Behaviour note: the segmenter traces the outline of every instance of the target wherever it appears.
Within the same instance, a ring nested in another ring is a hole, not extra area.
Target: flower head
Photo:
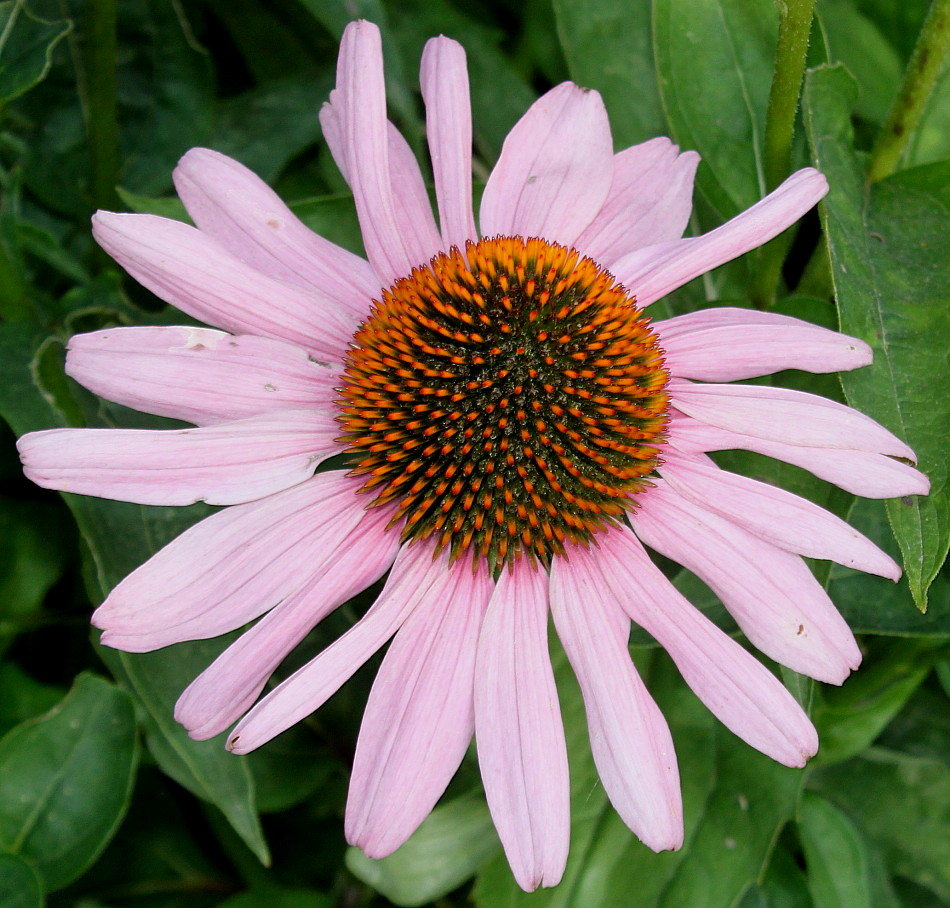
[[[791,368],[827,372],[864,366],[872,357],[864,342],[782,315],[721,307],[651,322],[647,306],[685,282],[779,235],[822,197],[827,185],[817,170],[802,169],[754,207],[709,234],[683,240],[698,157],[658,138],[615,154],[599,95],[564,82],[539,99],[512,130],[483,193],[477,229],[472,210],[470,111],[464,53],[458,43],[438,37],[425,46],[421,76],[438,213],[434,219],[419,165],[386,115],[380,37],[374,25],[357,21],[343,35],[336,88],[321,115],[325,137],[355,196],[366,260],[308,231],[266,185],[236,162],[203,148],[185,154],[174,179],[196,227],[143,215],[97,214],[95,237],[135,278],[174,306],[216,328],[115,328],[72,338],[68,374],[104,398],[196,425],[182,430],[58,429],[25,436],[20,445],[27,476],[47,487],[148,504],[229,504],[182,535],[119,584],[93,616],[106,645],[137,652],[220,634],[257,621],[183,692],[175,714],[196,739],[229,729],[231,750],[250,752],[318,708],[376,651],[392,639],[369,698],[355,757],[346,820],[347,837],[375,858],[399,848],[437,802],[475,736],[488,803],[514,874],[525,889],[558,882],[568,854],[569,815],[566,747],[547,641],[549,613],[582,688],[595,760],[608,796],[626,823],[654,850],[679,847],[683,837],[676,758],[668,728],[631,662],[626,640],[633,620],[665,647],[698,697],[736,734],[782,763],[800,767],[817,749],[815,728],[772,673],[686,601],[650,559],[643,544],[693,571],[715,591],[752,643],[783,666],[837,684],[861,661],[854,637],[800,556],[826,559],[896,579],[900,570],[888,556],[834,515],[788,492],[720,469],[707,454],[740,447],[796,464],[854,493],[878,498],[927,492],[907,444],[847,406],[801,392],[733,382]],[[388,573],[384,588],[365,616],[327,649],[255,703],[274,669],[323,616]],[[313,474],[321,460],[345,454],[349,465]]]

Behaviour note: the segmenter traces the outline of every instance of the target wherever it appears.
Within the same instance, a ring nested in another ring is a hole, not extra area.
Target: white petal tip
[[[405,840],[392,844],[392,835],[374,836],[370,833],[365,833],[354,835],[345,830],[346,841],[351,845],[360,848],[367,857],[373,860],[381,860],[389,856],[396,851]]]
[[[226,749],[231,752],[238,755],[246,754],[252,751],[254,747],[246,743],[245,739],[238,734],[233,734],[228,740],[226,744]]]
[[[193,728],[189,728],[188,725],[180,720],[176,720],[184,726],[191,740],[200,741],[208,740],[214,737],[219,733],[220,729],[204,727]]]
[[[682,826],[675,830],[670,830],[666,833],[660,836],[647,838],[640,836],[642,842],[649,848],[656,853],[661,853],[667,851],[677,851],[682,847],[684,840],[684,831]]]
[[[801,738],[788,741],[788,748],[784,754],[767,754],[780,763],[791,768],[802,769],[819,750],[819,740],[814,727],[809,725],[808,731],[804,731]]]
[[[562,879],[564,869],[562,865],[561,869],[545,870],[537,870],[529,873],[519,872],[512,868],[513,875],[520,888],[527,893],[532,893],[541,888],[551,888],[557,886]]]
[[[902,569],[896,562],[891,559],[888,559],[889,563],[881,565],[880,569],[877,573],[881,576],[895,583],[899,581],[902,575]]]

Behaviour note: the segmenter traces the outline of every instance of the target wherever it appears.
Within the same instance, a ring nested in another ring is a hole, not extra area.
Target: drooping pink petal
[[[882,454],[843,449],[805,447],[763,439],[711,426],[684,416],[680,416],[671,421],[669,444],[686,453],[699,453],[736,449],[753,451],[803,468],[853,494],[869,498],[888,498],[909,495],[927,494],[931,485],[927,476],[905,463]]]
[[[567,754],[556,686],[548,652],[547,574],[527,564],[518,563],[503,570],[488,608],[478,645],[475,685],[475,725],[479,764],[491,815],[518,885],[530,892],[541,886],[554,886],[560,881],[567,859],[570,836],[570,811]]]
[[[477,241],[472,203],[472,129],[469,84],[465,52],[460,44],[443,36],[427,41],[422,57],[420,78],[422,94],[426,105],[426,132],[433,170],[443,244],[445,250],[457,245],[463,251],[467,240]]]
[[[271,188],[251,171],[235,160],[210,149],[194,148],[184,155],[174,173],[176,189],[197,227],[251,267],[275,279],[298,284],[329,298],[358,319],[365,316],[371,300],[380,294],[379,281],[368,262],[318,235],[305,227]]]
[[[791,317],[753,310],[725,307],[694,312],[653,323],[666,355],[666,365],[673,376],[713,382],[735,381],[769,374],[786,369],[797,369],[817,373],[852,370],[872,363],[873,354],[870,347],[862,341]]]
[[[252,501],[285,489],[309,478],[319,463],[341,449],[333,440],[339,433],[339,426],[330,412],[313,409],[278,411],[208,427],[174,430],[97,429],[65,428],[32,433],[20,439],[18,446],[26,476],[44,488],[143,504],[186,505],[203,501],[217,506]]]
[[[463,759],[474,732],[473,689],[477,638],[493,586],[487,571],[480,571],[455,588],[453,594],[434,599],[410,615],[392,641],[375,680],[365,710],[355,754],[346,809],[346,839],[374,859],[384,857],[402,845],[434,807]]]
[[[410,273],[412,268],[423,264],[438,251],[441,244],[417,163],[402,138],[387,121],[381,38],[377,26],[365,21],[356,21],[347,26],[341,41],[337,72],[337,86],[330,103],[320,114],[325,136],[340,142],[343,149],[333,152],[353,193],[367,255],[384,287]]]
[[[606,112],[599,94],[565,82],[552,89],[536,101],[506,137],[500,157],[487,182],[481,202],[479,221],[482,236],[502,235],[532,237],[571,246],[600,210],[610,189],[613,165],[612,141]]]
[[[328,552],[336,551],[365,514],[366,497],[357,494],[361,482],[338,471],[320,474],[293,488],[262,500],[221,510],[185,531],[122,581],[93,614],[92,623],[103,630],[102,643],[129,652],[145,652],[183,641],[213,637],[245,625],[303,588]]]
[[[312,575],[304,587],[280,603],[228,648],[183,692],[175,707],[175,717],[195,740],[203,740],[221,733],[242,715],[259,696],[270,676],[283,660],[323,618],[343,603],[375,582],[390,568],[399,549],[398,535],[384,530],[391,513],[381,509],[362,511],[359,523],[343,536],[336,527],[323,534],[322,545],[314,552],[311,564]],[[363,504],[355,499],[351,507]]]
[[[735,524],[684,499],[661,480],[656,480],[654,486],[640,496],[641,506],[631,519],[635,533],[649,546],[692,571],[716,593],[751,642],[770,657],[793,670],[828,683],[840,684],[862,659],[852,633],[801,558],[770,545]]]
[[[699,157],[695,152],[679,153],[679,149],[668,138],[659,137],[625,149],[614,156],[612,183],[605,203],[592,222],[578,238],[575,245],[581,251],[609,269],[611,263],[643,246],[672,241],[681,237],[691,216],[693,183]]]
[[[633,620],[650,633],[669,654],[694,692],[727,727],[752,746],[785,765],[801,767],[818,750],[817,732],[800,705],[769,670],[689,603],[652,562],[634,535],[624,527],[598,535],[599,548],[589,551],[578,548],[570,557],[582,559],[594,584],[590,594],[612,598]]]
[[[450,567],[445,553],[433,558],[431,545],[402,546],[384,589],[364,617],[346,633],[267,695],[234,728],[227,747],[235,753],[249,753],[318,709],[371,656],[390,638],[416,609],[426,609],[445,598],[464,598],[476,586],[470,566],[459,562]]]
[[[277,340],[250,335],[236,336],[212,329],[192,327],[118,327],[79,335],[70,338],[65,372],[99,396],[131,408],[200,425],[211,425],[284,409],[325,408],[331,406],[339,379],[335,371],[316,361],[302,349]]]
[[[93,234],[101,246],[137,281],[167,302],[193,317],[236,334],[251,333],[288,341],[331,363],[340,362],[356,327],[356,320],[325,295],[268,277],[236,258],[195,227],[176,221],[144,214],[117,214],[99,211],[93,219]]]
[[[631,660],[627,644],[629,621],[616,604],[607,602],[583,560],[573,558],[555,558],[551,569],[550,600],[555,626],[579,682],[585,705],[593,756],[606,793],[622,819],[646,845],[655,851],[678,849],[682,844],[684,832],[678,769],[671,736],[663,716],[643,684]]]
[[[686,457],[667,447],[661,472],[671,487],[687,499],[728,519],[775,546],[807,557],[832,560],[855,569],[898,580],[901,568],[872,542],[838,517],[807,500],[777,487],[720,469],[707,458]]]
[[[638,305],[647,306],[696,277],[768,242],[792,225],[827,193],[827,181],[822,174],[811,168],[806,168],[794,174],[762,200],[720,227],[702,236],[644,247],[612,264],[611,271],[637,298]]]
[[[727,430],[787,444],[818,448],[834,448],[872,452],[917,460],[911,448],[878,423],[857,410],[820,396],[784,388],[756,385],[695,384],[681,379],[671,379],[669,386],[672,403],[678,410],[699,421]]]

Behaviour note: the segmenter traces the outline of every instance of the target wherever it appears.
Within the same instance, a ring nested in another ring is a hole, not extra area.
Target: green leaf
[[[271,182],[290,161],[315,143],[322,133],[316,111],[320,103],[328,97],[333,84],[332,73],[329,68],[321,81],[310,76],[286,78],[269,82],[220,104],[210,147],[239,160],[266,181]]]
[[[305,800],[329,784],[339,783],[342,772],[342,762],[317,743],[317,737],[309,727],[299,723],[266,745],[247,755],[246,760],[253,778],[257,810],[264,814],[283,811]]]
[[[907,877],[920,885],[933,890],[943,900],[950,901],[950,838],[945,834],[950,822],[950,766],[944,761],[921,759],[878,748],[871,748],[862,757],[817,771],[810,777],[810,785],[857,820],[869,837],[883,853],[892,873]]]
[[[51,709],[62,699],[65,691],[55,686],[42,683],[34,679],[13,662],[0,663],[0,736],[19,724]]]
[[[742,894],[765,870],[776,839],[783,826],[793,817],[803,775],[801,771],[782,767],[724,731],[716,735],[719,746],[715,764],[716,785],[705,806],[704,814],[684,859],[659,904],[665,908],[714,908],[732,906]],[[716,867],[716,874],[709,874],[709,867]]]
[[[122,187],[117,187],[117,192],[121,200],[131,212],[149,214],[189,223],[191,222],[183,203],[175,196],[151,197],[133,193]]]
[[[950,762],[950,710],[948,706],[948,694],[939,684],[927,682],[917,689],[907,704],[876,740],[875,745],[913,757]],[[939,665],[934,681],[939,678]],[[946,653],[946,645],[941,650]]]
[[[390,856],[381,860],[372,860],[352,846],[346,853],[346,865],[354,875],[396,904],[402,906],[421,906],[440,898],[457,887],[474,874],[483,863],[501,849],[484,798],[463,797],[444,803],[435,809],[406,843]]]
[[[904,557],[904,564],[913,597],[921,611],[926,610],[928,588],[945,559],[950,541],[950,494],[945,446],[950,427],[950,398],[946,393],[946,350],[950,334],[950,164],[933,165],[897,175],[872,187],[868,199],[862,163],[854,152],[849,114],[854,102],[855,84],[842,67],[822,67],[808,73],[805,94],[806,123],[816,163],[829,179],[830,191],[820,208],[829,249],[842,331],[866,340],[876,352],[874,365],[841,375],[848,402],[885,425],[915,448],[921,469],[931,477],[931,495],[890,501],[887,510]]]
[[[828,686],[821,689],[821,697],[813,713],[813,720],[819,732],[821,746],[816,762],[821,765],[840,762],[858,754],[874,740],[904,706],[929,673],[936,653],[936,646],[926,639],[881,642],[871,646],[861,670],[854,675],[845,686],[838,688]]]
[[[67,421],[64,414],[57,409],[53,396],[42,392],[37,384],[36,370],[39,353],[47,339],[46,333],[30,325],[18,324],[0,324],[0,413],[16,434],[65,425]]]
[[[47,22],[33,16],[27,9],[23,0],[7,0],[0,4],[0,106],[27,91],[42,80],[48,74],[54,48],[71,29],[72,23],[68,21]]]
[[[328,895],[313,890],[293,889],[282,889],[267,887],[239,894],[218,903],[218,908],[333,908],[338,903]]]
[[[41,607],[49,590],[62,574],[66,559],[66,548],[59,509],[34,502],[19,502],[0,497],[0,654],[16,635],[27,628]]]
[[[83,283],[89,280],[88,272],[81,262],[61,245],[60,240],[50,232],[27,220],[17,220],[15,227],[15,233],[17,244],[22,252],[27,253],[39,259],[44,265],[48,265],[74,282]]]
[[[771,0],[656,0],[654,7],[654,46],[661,96],[673,137],[682,147],[698,151],[704,158],[697,175],[697,185],[721,221],[751,206],[765,194],[761,149],[767,104],[772,75],[777,28],[776,10]]]
[[[163,908],[207,908],[208,901],[195,903],[187,894],[203,893],[205,899],[212,894],[233,892],[233,868],[221,859],[220,842],[213,841],[200,807],[157,769],[144,761],[137,778],[131,805],[118,833],[96,863],[80,882],[83,893],[108,893],[131,892],[142,893],[142,897],[109,900],[108,908],[116,908],[128,902]],[[159,894],[167,894],[163,900],[158,900]],[[84,902],[75,908],[87,908]]]
[[[798,830],[804,848],[809,884],[815,908],[871,908],[872,902],[868,879],[870,862],[867,847],[861,834],[849,817],[831,803],[814,792],[805,792],[799,811]]]
[[[810,895],[807,881],[794,856],[785,848],[780,845],[774,851],[762,878],[747,890],[738,904],[738,908],[815,908]]]
[[[0,853],[0,904],[6,908],[42,908],[44,901],[41,881],[32,866],[17,855],[6,853]]]
[[[339,195],[305,199],[300,200],[290,205],[292,211],[309,229],[359,255],[365,255],[360,227],[352,195]]]
[[[191,147],[209,144],[214,114],[213,78],[210,56],[196,42],[182,7],[153,0],[124,0],[118,21],[120,45],[126,50],[118,59],[118,75],[120,125],[122,129],[123,163],[119,183],[138,193],[156,196],[171,186],[171,173],[180,156]]]
[[[72,691],[51,713],[13,728],[0,742],[0,844],[7,850],[27,858],[37,868],[47,890],[58,889],[80,876],[101,852],[114,833],[127,808],[139,756],[132,703],[127,694],[100,678],[85,674],[78,677]]]
[[[912,594],[906,583],[899,583],[832,564],[827,588],[830,596],[855,632],[875,634],[945,636],[950,633],[950,577],[944,572],[936,576],[931,589],[931,596],[936,604],[924,614],[915,608]],[[847,515],[848,523],[871,539],[895,559],[901,559],[898,546],[887,520],[886,509],[883,502],[857,498]]]
[[[854,75],[860,88],[856,99],[855,114],[880,126],[885,120],[899,88],[904,65],[897,52],[873,22],[868,18],[849,0],[825,0],[820,6],[820,17],[827,43],[830,62],[841,62]]]
[[[567,60],[571,79],[580,85],[598,90],[602,95],[609,114],[615,147],[623,148],[665,133],[666,129],[653,59],[650,9],[648,4],[631,4],[625,0],[603,0],[597,3],[580,4],[571,0],[553,0],[560,40]]]
[[[174,719],[174,704],[182,691],[220,652],[233,636],[179,645],[153,653],[132,654],[100,648],[100,654],[112,672],[132,690],[145,710],[145,731],[148,750],[164,772],[194,794],[218,807],[241,838],[262,863],[269,864],[270,856],[257,816],[253,780],[246,760],[228,752],[225,747],[225,734],[206,741],[193,741]]]

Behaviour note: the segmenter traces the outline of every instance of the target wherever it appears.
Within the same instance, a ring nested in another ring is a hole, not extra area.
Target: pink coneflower
[[[252,751],[317,709],[374,653],[392,639],[370,695],[356,751],[346,817],[346,837],[374,858],[397,849],[437,803],[475,735],[487,801],[516,879],[525,890],[559,882],[569,843],[568,764],[547,638],[549,612],[582,688],[595,761],[609,798],[628,826],[653,850],[678,848],[684,835],[676,760],[669,730],[631,662],[627,642],[632,619],[665,647],[698,697],[737,735],[781,763],[801,767],[819,746],[813,724],[773,674],[687,602],[652,562],[643,544],[693,571],[716,592],[751,642],[777,662],[822,681],[840,684],[861,659],[854,637],[800,556],[826,559],[897,580],[899,566],[844,522],[795,494],[717,468],[707,452],[741,447],[795,464],[860,496],[924,494],[929,488],[908,446],[863,414],[812,394],[733,382],[792,368],[824,373],[867,365],[872,353],[864,342],[781,315],[722,307],[651,323],[644,308],[683,283],[778,236],[824,195],[827,181],[815,169],[802,169],[755,206],[707,235],[683,240],[698,157],[660,138],[615,153],[600,95],[564,82],[539,99],[512,130],[484,191],[477,229],[472,212],[470,108],[464,51],[444,36],[428,42],[420,69],[439,218],[437,226],[417,161],[386,116],[381,47],[377,27],[358,21],[342,37],[337,85],[321,115],[325,137],[354,195],[368,261],[308,231],[265,184],[236,162],[209,150],[189,151],[175,173],[177,188],[197,227],[146,215],[99,213],[94,224],[98,242],[142,284],[189,315],[218,327],[111,328],[71,339],[66,371],[110,401],[197,425],[183,430],[58,429],[25,436],[20,445],[27,475],[42,486],[146,504],[231,506],[195,525],[122,582],[93,615],[105,644],[136,653],[223,633],[257,621],[182,693],[175,714],[195,738],[209,738],[237,723],[227,743],[237,753]],[[255,704],[273,670],[324,616],[388,572],[385,587],[370,610],[343,636]],[[312,475],[321,460],[346,453],[349,466]]]

